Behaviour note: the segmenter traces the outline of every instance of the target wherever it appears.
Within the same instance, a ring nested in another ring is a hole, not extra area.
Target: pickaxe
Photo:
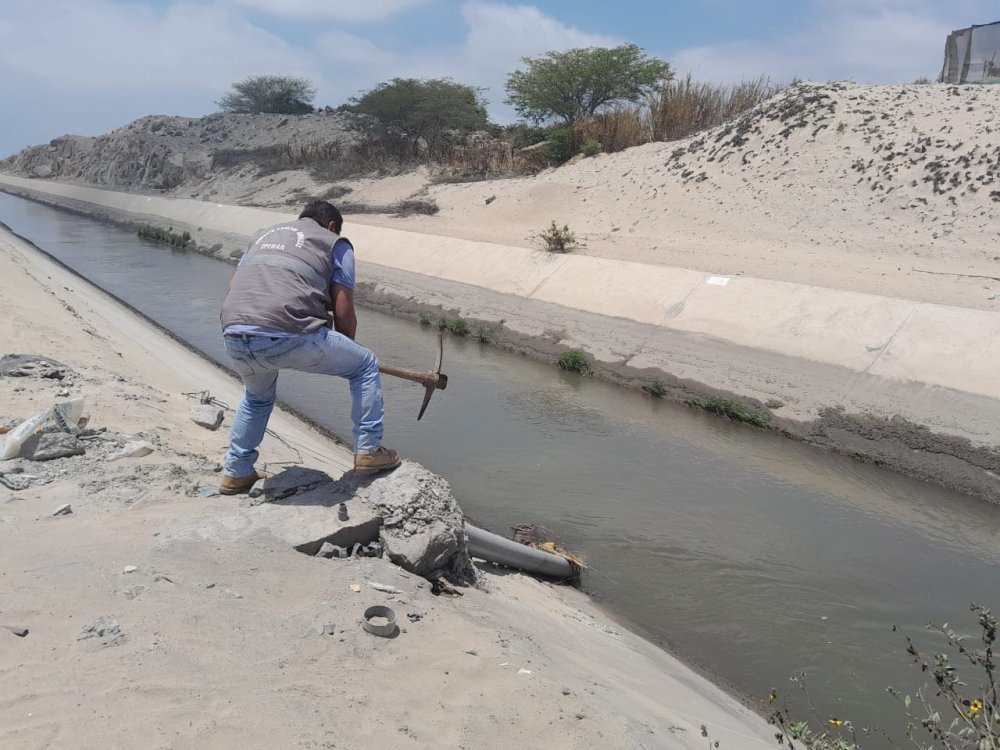
[[[435,390],[439,389],[444,390],[447,386],[448,376],[440,371],[443,357],[443,335],[439,333],[437,359],[434,371],[415,371],[402,368],[380,365],[378,370],[382,373],[422,384],[426,390],[425,395],[417,419],[420,420],[424,413]]]

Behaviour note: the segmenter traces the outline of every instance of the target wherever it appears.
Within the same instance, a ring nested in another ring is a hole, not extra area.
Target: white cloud
[[[277,16],[304,19],[330,19],[350,23],[365,23],[381,21],[401,11],[424,4],[428,0],[236,0],[238,5]]]
[[[495,61],[506,66],[517,63],[521,57],[578,47],[597,46],[615,46],[622,41],[608,36],[584,32],[574,27],[565,25],[545,14],[536,7],[524,5],[516,6],[497,3],[471,2],[462,6],[462,15],[470,30],[463,45],[467,56],[481,63]]]
[[[718,82],[731,82],[765,75],[777,81],[787,81],[793,78],[820,80],[848,79],[870,83],[893,83],[908,82],[925,75],[933,78],[940,70],[945,39],[951,29],[976,20],[978,12],[988,4],[980,2],[966,2],[960,14],[951,6],[947,16],[942,14],[941,4],[925,0],[821,0],[817,4],[820,12],[811,25],[793,34],[771,40],[748,40],[682,49],[671,58],[675,71],[681,74],[691,71],[697,78]]]
[[[154,89],[165,86],[185,86],[195,90],[225,90],[233,81],[254,73],[308,75],[313,67],[305,50],[294,48],[279,37],[251,24],[241,13],[220,7],[180,1],[160,10],[149,6],[99,0],[82,3],[66,0],[41,3],[16,1],[4,9],[9,29],[31,29],[31,33],[0,30],[0,75],[26,77],[56,89],[121,91],[136,88]]]

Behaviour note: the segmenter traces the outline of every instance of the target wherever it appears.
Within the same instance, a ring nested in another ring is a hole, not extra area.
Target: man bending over
[[[274,225],[254,235],[231,282],[221,315],[225,346],[246,389],[234,417],[219,490],[226,496],[247,491],[264,474],[253,469],[275,400],[277,377],[282,368],[345,377],[350,383],[355,450],[354,467],[357,472],[372,473],[397,467],[401,463],[397,452],[381,446],[383,430],[383,401],[376,354],[354,342],[357,324],[353,300],[355,267],[353,245],[340,235],[344,221],[336,207],[326,201],[313,201],[306,206],[298,220]]]

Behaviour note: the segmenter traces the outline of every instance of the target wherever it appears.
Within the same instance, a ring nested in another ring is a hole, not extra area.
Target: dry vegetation
[[[439,163],[450,175],[489,176],[530,172],[565,161],[589,146],[593,154],[593,144],[599,144],[601,151],[611,153],[653,142],[679,140],[734,119],[786,88],[763,77],[733,85],[722,85],[695,81],[689,76],[668,82],[656,94],[639,104],[621,106],[575,124],[572,128],[526,131],[521,125],[508,128],[500,139],[449,148]],[[518,141],[530,141],[528,149],[518,149]],[[549,148],[530,147],[549,143]]]

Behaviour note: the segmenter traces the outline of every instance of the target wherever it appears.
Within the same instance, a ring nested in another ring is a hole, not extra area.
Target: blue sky
[[[511,121],[511,109],[504,105],[503,81],[521,58],[557,49],[633,42],[671,63],[677,72],[720,83],[766,75],[779,82],[794,78],[896,83],[939,72],[946,32],[972,24],[1000,20],[1000,6],[990,0],[702,0],[696,2],[552,0],[532,3],[475,0],[4,0],[0,13],[0,94],[4,115],[0,122],[0,156],[66,133],[96,135],[147,114],[204,115],[214,110],[214,102],[236,81],[248,75],[270,73],[305,76],[318,86],[317,105],[336,105],[390,77],[446,77],[483,87],[494,120]]]

